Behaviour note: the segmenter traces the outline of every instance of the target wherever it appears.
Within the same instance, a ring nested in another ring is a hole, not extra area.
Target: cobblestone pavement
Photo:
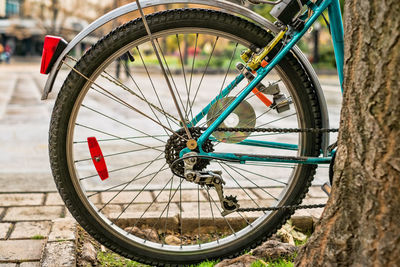
[[[39,74],[39,65],[31,64],[0,65],[0,204],[0,267],[15,266],[73,266],[75,261],[75,233],[76,223],[64,206],[56,190],[50,171],[47,149],[47,137],[49,120],[56,93],[62,79],[58,79],[54,90],[47,101],[40,101],[41,91],[47,77]],[[335,77],[323,77],[322,81],[328,103],[330,108],[332,126],[336,128],[339,120],[340,98],[336,97],[339,91],[338,81]],[[324,203],[327,198],[318,186],[327,180],[327,169],[322,169],[317,174],[317,178],[306,199],[304,204]],[[296,215],[300,215],[319,217],[323,209],[317,209],[306,211],[298,211]],[[107,199],[107,194],[99,195],[99,204]],[[121,207],[125,202],[121,198],[116,208]],[[154,194],[150,194],[148,200],[152,201]]]

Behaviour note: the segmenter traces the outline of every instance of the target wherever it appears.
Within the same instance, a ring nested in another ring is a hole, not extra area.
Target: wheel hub
[[[183,177],[184,175],[184,163],[183,161],[173,164],[176,160],[180,158],[180,151],[188,147],[187,135],[184,129],[180,129],[173,135],[169,138],[165,147],[165,155],[166,161],[169,165],[173,173],[174,173]],[[210,160],[202,158],[198,160],[193,169],[200,171],[206,168],[209,164]],[[197,141],[197,140],[202,134],[200,129],[196,128],[189,128],[192,138],[191,140]],[[203,143],[202,148],[204,152],[213,152],[214,150],[212,142],[208,139]],[[197,146],[191,151],[200,152],[198,146]]]

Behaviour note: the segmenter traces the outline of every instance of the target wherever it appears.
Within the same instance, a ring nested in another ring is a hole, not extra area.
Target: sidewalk
[[[50,193],[4,193],[0,194],[0,266],[18,266],[75,266],[76,223],[65,208],[61,199],[55,191]]]
[[[0,193],[0,267],[35,266],[75,266],[76,258],[76,222],[65,207],[57,192],[47,192],[43,193]],[[311,187],[309,193],[303,203],[308,204],[325,203],[328,199],[319,187]],[[319,218],[323,208],[310,210],[300,210],[296,212],[294,216],[304,216],[308,219],[315,218]],[[107,199],[106,195],[99,197],[99,203],[103,203]],[[182,206],[190,205],[190,203],[183,203]],[[152,202],[153,198],[148,198],[147,201]]]

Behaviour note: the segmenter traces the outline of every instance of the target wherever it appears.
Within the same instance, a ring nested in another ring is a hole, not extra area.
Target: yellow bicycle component
[[[250,59],[253,53],[251,49],[246,49],[248,50],[245,50],[242,52],[240,56],[241,58],[244,62],[248,62]]]
[[[260,53],[256,54],[251,57],[248,56],[248,51],[250,50],[246,50],[243,54],[242,52],[241,58],[246,61],[248,66],[249,67],[253,70],[256,70],[260,65],[262,61],[268,54],[277,44],[284,36],[287,31],[287,27],[285,30],[283,30],[277,35],[275,37]],[[244,57],[249,59],[245,60]]]
[[[196,140],[192,139],[189,139],[186,144],[187,145],[187,149],[188,148],[191,150],[193,150],[197,148],[197,144]]]

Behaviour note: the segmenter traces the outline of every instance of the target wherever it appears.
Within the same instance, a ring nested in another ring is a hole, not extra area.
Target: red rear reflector
[[[40,73],[44,74],[48,74],[50,71],[56,60],[63,50],[64,50],[68,43],[63,39],[61,37],[51,36],[47,35],[49,36],[45,36],[44,44],[43,49],[42,56]]]
[[[92,160],[97,172],[101,179],[102,180],[106,180],[109,176],[106,164],[100,147],[95,137],[88,137],[87,140],[88,141],[88,145]]]

